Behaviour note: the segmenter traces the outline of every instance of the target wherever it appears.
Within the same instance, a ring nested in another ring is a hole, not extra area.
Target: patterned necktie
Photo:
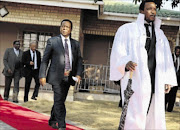
[[[65,70],[71,70],[70,61],[69,57],[69,53],[68,44],[67,43],[68,39],[65,39]]]
[[[149,51],[151,40],[150,35],[149,26],[152,26],[149,24],[144,24],[144,25],[146,29],[146,34],[147,38],[146,39],[146,43],[145,47],[148,53]]]

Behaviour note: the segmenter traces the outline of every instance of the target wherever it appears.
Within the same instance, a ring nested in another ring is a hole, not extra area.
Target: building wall
[[[18,28],[14,25],[16,24],[1,23],[0,21],[0,85],[4,85],[4,75],[1,73],[4,67],[3,63],[3,59],[4,53],[7,48],[9,48],[13,47],[13,41],[16,40],[17,36]]]
[[[124,22],[107,20],[99,20],[97,16],[97,11],[85,10],[67,8],[53,7],[42,6],[25,4],[21,4],[4,2],[0,2],[0,6],[4,6],[4,4],[9,11],[9,13],[6,17],[2,18],[0,16],[0,71],[1,73],[2,72],[3,66],[3,56],[6,48],[12,47],[12,42],[17,39],[17,35],[19,30],[19,24],[21,24],[25,26],[29,29],[33,28],[35,27],[31,25],[41,25],[45,27],[47,26],[50,27],[54,26],[58,27],[60,25],[60,21],[64,19],[68,19],[72,20],[73,24],[73,26],[72,37],[77,40],[82,40],[78,38],[81,34],[83,39],[84,35],[85,34],[89,34],[103,36],[114,36],[118,28],[126,22]],[[161,26],[164,31],[166,35],[172,42],[172,48],[174,47],[178,30],[178,27],[166,26]],[[0,85],[4,85],[4,76],[0,73]],[[108,46],[105,47],[107,48],[103,48],[108,50]],[[83,48],[83,44],[81,44],[81,48]],[[24,86],[23,82],[20,86]],[[86,48],[88,48],[88,46],[86,43]],[[103,55],[107,57],[107,54]],[[81,42],[86,41],[86,39]]]
[[[128,22],[115,21],[107,20],[102,20],[98,19],[97,12],[95,11],[86,10],[85,9],[84,14],[87,17],[84,17],[83,33],[88,34],[98,35],[111,36],[115,36],[115,34],[118,28],[122,25]],[[177,35],[179,28],[180,27],[174,26],[161,26],[161,27],[168,39],[168,40],[172,41],[172,45],[170,45],[172,49],[173,49],[176,43]]]
[[[83,26],[83,33],[88,34],[98,35],[109,36],[114,36],[118,28],[126,22],[117,21],[103,20],[98,19],[97,12],[95,11],[85,10],[84,13],[85,16],[83,22],[84,23]]]
[[[59,26],[61,21],[64,19],[68,19],[72,20],[73,24],[73,26],[72,37],[77,40],[79,40],[80,24],[80,19],[81,11],[80,9],[66,8],[55,7],[45,6],[36,5],[24,4],[16,3],[0,2],[0,7],[2,6],[6,6],[7,10],[8,8],[9,13],[6,17],[2,18],[0,16],[0,21],[7,22],[19,23],[28,24],[44,25],[51,26]]]
[[[84,63],[88,64],[103,65],[108,65],[109,54],[109,50],[108,49],[111,43],[112,43],[112,38],[114,37],[108,36],[91,35],[86,34],[88,35],[85,35],[84,48],[84,52],[83,57]]]
[[[60,26],[60,22],[64,19],[70,19],[73,23],[72,39],[73,38],[79,41],[80,25],[80,20],[81,10],[79,9],[62,8],[54,7],[40,6],[36,5],[22,4],[3,2],[0,2],[0,7],[2,6],[6,6],[7,10],[8,8],[9,13],[6,17],[2,18],[0,16],[0,72],[3,72],[2,71],[4,67],[3,62],[3,56],[6,49],[12,47],[12,44],[14,40],[19,39],[18,35],[19,31],[23,31],[23,29],[34,30],[36,30],[36,25],[41,25],[43,26],[43,30],[47,30],[46,27],[56,27]],[[4,85],[4,74],[0,73],[0,85]],[[24,78],[22,78],[20,83],[20,87],[24,87]],[[54,31],[57,35],[57,28],[53,29],[55,30],[50,30],[51,32]],[[32,87],[34,83],[34,81],[33,80]]]
[[[20,40],[21,44],[21,50],[24,50],[23,45],[23,32],[26,31],[30,30],[34,32],[41,32],[45,33],[49,32],[53,34],[53,36],[59,34],[59,27],[55,26],[46,26],[40,25],[24,24],[14,23],[4,22],[0,22],[0,86],[4,86],[4,75],[1,73],[4,67],[3,62],[3,57],[6,49],[9,48],[13,47],[13,41],[18,40],[16,39]],[[24,87],[24,79],[23,77],[20,81],[20,87]],[[32,80],[32,87],[34,87],[34,80]],[[42,53],[41,53],[42,55],[44,54]],[[42,51],[44,50],[43,48]],[[41,52],[40,49],[39,51]],[[12,84],[13,86],[13,83]]]
[[[161,27],[164,32],[164,33],[169,41],[170,45],[171,51],[174,52],[174,49],[176,45],[176,40],[179,38],[176,38],[180,36],[178,34],[177,36],[179,29],[179,28],[175,26],[163,26]]]

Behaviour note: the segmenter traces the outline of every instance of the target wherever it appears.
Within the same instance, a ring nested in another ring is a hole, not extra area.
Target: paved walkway
[[[0,120],[0,130],[16,130],[16,129],[5,123]]]

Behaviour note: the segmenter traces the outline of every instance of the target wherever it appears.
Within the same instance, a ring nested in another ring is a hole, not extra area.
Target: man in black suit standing
[[[165,95],[165,110],[166,108],[168,112],[172,112],[174,105],[174,104],[176,100],[176,95],[178,88],[179,86],[180,88],[180,46],[176,46],[175,49],[175,53],[172,54],[174,65],[177,77],[178,86],[172,87],[169,93]]]
[[[31,98],[31,99],[36,100],[37,100],[36,97],[38,97],[39,85],[40,87],[39,78],[39,70],[41,62],[41,55],[39,51],[37,49],[36,51],[37,45],[35,41],[34,41],[30,43],[30,49],[24,52],[23,55],[22,59],[24,66],[25,85],[24,100],[24,102],[27,102],[28,100],[28,95],[32,79],[33,77],[35,81],[35,86],[33,94]]]
[[[8,48],[5,52],[3,59],[4,66],[3,73],[5,76],[5,85],[4,96],[4,100],[8,100],[9,96],[10,87],[11,85],[12,79],[14,79],[13,97],[13,102],[18,103],[19,84],[19,81],[22,75],[21,76],[22,64],[22,56],[23,52],[20,49],[20,41],[14,41],[13,44],[13,48]]]
[[[65,104],[64,103],[66,99],[70,85],[74,85],[75,83],[72,78],[73,75],[76,79],[76,83],[80,81],[83,68],[82,65],[82,59],[81,55],[79,42],[71,38],[71,34],[72,28],[73,26],[71,21],[67,19],[65,19],[61,22],[60,31],[61,35],[48,39],[46,48],[44,54],[40,69],[40,73],[39,75],[40,79],[40,83],[44,86],[46,82],[46,71],[48,67],[49,61],[51,59],[51,63],[48,71],[47,78],[47,82],[52,85],[52,86],[54,93],[54,104],[51,111],[51,116],[49,120],[49,125],[54,128],[60,129],[58,130],[63,130],[66,128],[66,124],[65,120],[66,112]],[[58,123],[58,126],[55,124]]]

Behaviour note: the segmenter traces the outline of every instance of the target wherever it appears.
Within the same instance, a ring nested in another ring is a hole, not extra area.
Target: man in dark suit
[[[3,60],[4,66],[3,73],[5,76],[5,83],[4,96],[4,100],[8,100],[9,96],[10,87],[11,85],[12,79],[14,79],[13,97],[13,102],[18,103],[19,84],[19,81],[21,77],[22,63],[22,55],[23,53],[20,49],[20,41],[14,41],[13,44],[13,48],[8,48],[5,52]]]
[[[165,95],[165,110],[166,108],[168,112],[172,112],[174,105],[174,104],[176,100],[176,95],[178,88],[179,86],[180,88],[180,46],[176,46],[175,49],[175,53],[173,54],[172,55],[175,69],[177,77],[178,86],[172,87],[169,93]]]
[[[38,97],[39,85],[40,87],[39,78],[39,70],[41,62],[41,55],[39,51],[37,49],[36,51],[37,45],[35,41],[34,41],[30,43],[30,49],[23,53],[23,56],[22,61],[24,65],[24,69],[25,83],[25,89],[24,98],[24,102],[27,102],[28,100],[28,95],[32,79],[33,77],[35,81],[35,85],[36,83],[33,94],[31,98],[31,99],[36,100],[37,100],[36,97]]]
[[[81,78],[82,70],[82,59],[81,55],[79,42],[71,38],[71,34],[72,28],[73,26],[71,21],[67,19],[66,19],[61,22],[60,31],[61,35],[48,39],[46,48],[44,54],[40,69],[40,73],[39,75],[40,79],[40,83],[44,86],[46,82],[46,71],[48,67],[49,61],[51,59],[51,63],[48,71],[47,78],[47,82],[52,85],[54,93],[54,104],[52,108],[50,120],[49,118],[49,125],[53,127],[54,128],[58,128],[62,130],[66,128],[65,118],[66,114],[66,110],[64,102],[65,102],[70,85],[74,85],[75,83],[72,78],[72,76],[76,77],[78,83],[79,82]],[[55,124],[58,123],[58,126]]]

